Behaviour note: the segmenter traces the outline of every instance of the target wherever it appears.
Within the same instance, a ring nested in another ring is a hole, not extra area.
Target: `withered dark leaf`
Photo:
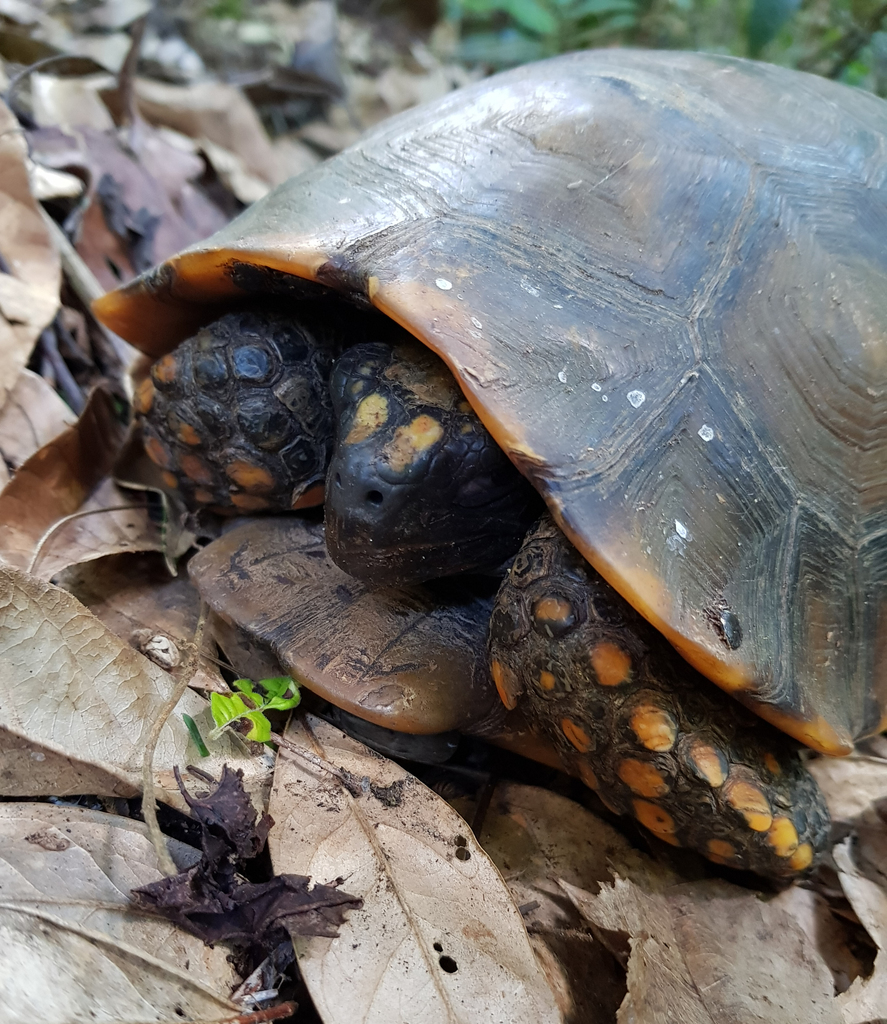
[[[261,943],[276,941],[275,935],[285,922],[290,932],[312,936],[335,937],[347,911],[360,908],[363,901],[331,885],[318,884],[309,889],[310,877],[297,875],[280,875],[264,883],[238,882],[235,878],[229,892],[216,885],[214,879],[207,875],[204,860],[188,871],[132,891],[133,901],[137,906],[168,918],[207,942],[245,940]]]
[[[182,794],[201,826],[203,853],[201,860],[187,871],[131,891],[134,905],[165,917],[209,943],[240,940],[272,944],[280,940],[284,923],[291,933],[335,938],[348,910],[361,908],[363,901],[331,885],[317,884],[310,888],[310,877],[285,873],[263,883],[248,883],[235,872],[236,862],[250,859],[263,849],[273,821],[266,813],[260,819],[242,784],[242,771],[231,771],[226,764],[219,783],[194,767],[190,772],[216,785],[206,797],[194,797],[186,792],[177,768],[176,775]]]
[[[231,852],[236,858],[245,860],[254,857],[264,846],[274,819],[265,813],[257,823],[257,812],[243,786],[241,770],[232,771],[225,764],[222,776],[214,790],[205,797],[199,798],[191,796],[185,789],[177,768],[176,777],[182,794],[196,820],[213,836],[229,846]],[[191,768],[191,772],[209,782],[215,781],[197,769]]]

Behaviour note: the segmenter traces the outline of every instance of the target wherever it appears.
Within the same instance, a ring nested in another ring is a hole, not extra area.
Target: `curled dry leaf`
[[[543,1024],[561,1019],[533,954],[522,920],[495,867],[474,840],[465,822],[444,802],[404,770],[310,716],[287,731],[291,742],[343,768],[350,785],[281,751],[270,808],[277,824],[268,839],[275,870],[309,875],[321,881],[341,876],[349,892],[364,899],[364,910],[352,913],[336,939],[294,940],[301,968],[320,1015],[329,1023],[347,1020],[355,1024],[428,1024],[501,1022]]]
[[[855,863],[851,850],[851,840],[846,840],[834,848],[833,854],[842,888],[856,914],[878,947],[873,974],[869,979],[857,978],[846,992],[838,997],[842,1012],[844,1024],[865,1024],[883,1019],[887,1013],[887,892],[879,885],[862,874]]]
[[[631,950],[628,966],[628,992],[617,1017],[619,1024],[836,1024],[842,1022],[829,971],[791,915],[779,906],[761,901],[756,893],[719,881],[679,884],[655,892],[619,877],[595,896],[563,882],[565,891],[588,920],[599,928],[628,934]]]
[[[58,256],[52,246],[39,209],[31,194],[27,166],[27,146],[16,118],[4,104],[0,104],[0,240],[0,407],[16,383],[20,372],[25,366],[37,337],[52,319],[57,309],[60,283],[60,265]]]
[[[590,932],[582,916],[565,895],[558,878],[594,893],[617,874],[664,887],[678,878],[667,866],[658,864],[634,848],[623,834],[573,801],[544,789],[512,783],[497,784],[477,838],[498,866],[526,922],[535,950],[557,996],[558,1004],[568,1024],[610,1024],[626,993],[625,968],[611,951]]]
[[[40,803],[0,803],[0,929],[13,939],[4,948],[4,964],[24,968],[31,985],[13,984],[9,974],[0,967],[0,1002],[3,1021],[62,1021],[106,1019],[120,1012],[119,1020],[153,1020],[176,1004],[197,1019],[209,1021],[227,1018],[235,1011],[225,994],[238,982],[224,949],[213,949],[165,921],[133,911],[129,898],[131,889],[160,879],[156,856],[143,823],[78,807],[63,807]],[[177,864],[184,868],[197,859],[198,851],[169,839],[168,846]],[[110,995],[96,980],[123,967]],[[144,1014],[156,998],[155,1016]],[[109,947],[124,951],[125,956],[109,951]]]
[[[825,797],[831,817],[836,822],[850,822],[865,814],[874,802],[887,798],[887,760],[858,754],[852,754],[842,758],[815,758],[809,762],[809,769],[816,779]]]
[[[248,173],[269,184],[278,184],[283,178],[272,144],[255,109],[239,89],[218,81],[208,81],[185,87],[139,78],[134,85],[140,114],[151,124],[172,128],[195,140],[205,140],[239,157]]]
[[[10,568],[0,568],[0,794],[8,796],[90,794],[131,797],[140,791],[142,757],[151,729],[176,684],[174,678],[123,642],[68,592]],[[200,759],[180,716],[189,713],[206,736],[213,726],[205,702],[193,692],[186,692],[161,732],[154,759],[158,798],[183,807],[172,767],[198,761],[206,771],[218,774],[225,763],[244,768],[246,786],[261,807],[269,773],[264,758],[250,757],[235,735],[223,735],[206,759]]]
[[[160,549],[160,534],[149,519],[141,497],[125,494],[106,479],[98,490],[89,495],[111,468],[124,432],[115,415],[113,397],[102,387],[94,389],[79,420],[29,457],[0,494],[0,561],[24,569],[31,567],[36,574],[47,579],[68,565],[122,550]],[[97,511],[121,506],[142,506],[114,512]],[[92,513],[64,523],[65,517],[88,511]],[[59,529],[46,536],[57,523]]]
[[[7,472],[7,467],[17,470],[26,459],[76,421],[76,416],[44,379],[25,368],[20,374],[0,413],[0,474]],[[0,478],[0,487],[9,480]]]

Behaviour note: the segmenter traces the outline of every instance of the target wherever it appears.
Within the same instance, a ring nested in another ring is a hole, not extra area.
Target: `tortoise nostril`
[[[383,494],[379,491],[374,489],[367,492],[366,496],[366,500],[370,503],[377,506],[381,505],[383,502]]]

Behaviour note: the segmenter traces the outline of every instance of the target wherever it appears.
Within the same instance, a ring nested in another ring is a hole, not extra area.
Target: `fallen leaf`
[[[90,128],[97,131],[110,132],[114,130],[114,122],[108,109],[100,98],[99,91],[113,85],[114,79],[107,74],[89,76],[82,78],[61,78],[53,75],[34,73],[30,77],[34,120],[40,128],[56,128],[68,133],[80,128]]]
[[[347,1020],[356,1024],[499,1022],[540,1024],[560,1020],[550,991],[537,965],[522,920],[498,872],[473,838],[466,824],[448,805],[402,769],[317,719],[291,723],[288,740],[338,765],[354,783],[349,786],[281,751],[270,808],[277,823],[268,839],[275,870],[309,875],[320,880],[342,876],[350,892],[365,899],[363,910],[350,916],[336,939],[294,939],[299,964],[320,1015],[329,1022]]]
[[[628,993],[616,1017],[619,1024],[825,1024],[839,1024],[841,1018],[829,971],[791,915],[779,907],[763,902],[756,893],[719,881],[686,883],[651,892],[630,881],[619,878],[594,896],[564,882],[565,891],[592,924],[609,931],[628,933],[631,949],[628,967]]]
[[[220,1002],[238,979],[223,949],[214,950],[166,922],[133,910],[130,900],[130,890],[160,879],[156,854],[142,822],[84,808],[25,802],[0,804],[0,845],[4,851],[0,864],[0,919],[6,910],[39,911],[66,922],[73,930],[80,926],[171,966],[168,985],[180,989],[182,973],[199,986],[207,986]],[[184,870],[199,859],[199,851],[170,839],[166,843],[177,866]],[[32,1004],[17,1011],[30,1020],[44,1019]],[[102,993],[94,989],[93,998],[100,1007]],[[4,1011],[8,1014],[13,1007],[4,999]]]
[[[284,923],[292,934],[335,937],[347,911],[360,909],[362,902],[335,886],[313,884],[308,876],[278,875],[266,882],[250,883],[235,873],[235,865],[254,857],[264,848],[273,820],[265,813],[260,819],[242,783],[242,772],[230,770],[226,764],[216,787],[203,797],[192,797],[179,779],[181,793],[201,829],[203,854],[198,862],[177,875],[154,881],[133,891],[133,904],[169,919],[209,943],[238,940],[259,943],[273,949],[282,941]]]
[[[887,1015],[887,893],[880,885],[861,874],[854,861],[851,850],[851,840],[846,840],[834,848],[833,854],[842,888],[854,911],[878,947],[873,974],[869,979],[857,978],[846,992],[837,998],[843,1014],[843,1024],[865,1024],[882,1019]]]
[[[131,797],[140,791],[143,752],[155,720],[176,685],[173,677],[121,641],[67,591],[12,569],[0,568],[0,793],[7,796],[90,794]],[[206,737],[213,726],[206,701],[188,690],[164,726],[154,756],[154,772],[159,798],[183,808],[172,767],[198,761],[205,770],[219,775],[224,763],[243,768],[248,788],[261,807],[270,773],[265,758],[250,756],[237,737],[227,734],[212,746],[210,757],[201,759],[180,717],[184,713],[193,717]]]
[[[47,579],[69,564],[122,550],[159,549],[162,543],[157,528],[149,520],[142,496],[126,495],[107,480],[94,490],[110,470],[123,438],[123,428],[116,418],[113,397],[104,388],[95,388],[80,419],[28,458],[0,494],[0,562],[30,570]],[[66,516],[95,511],[63,523]],[[128,506],[125,511],[104,512],[121,506]],[[48,533],[58,523],[60,529]]]
[[[139,78],[134,85],[140,114],[150,123],[172,128],[196,140],[205,140],[239,157],[248,173],[269,184],[276,184],[283,180],[271,142],[254,108],[238,88],[218,81],[207,81],[185,87]]]
[[[812,759],[807,765],[823,792],[833,821],[850,822],[864,814],[874,802],[887,797],[887,761],[879,758],[856,754],[841,758],[823,757]]]
[[[0,472],[5,472],[8,467],[15,471],[37,450],[52,440],[76,421],[77,417],[43,378],[25,368],[20,374],[0,412]]]
[[[0,103],[0,240],[0,310],[4,314],[0,320],[0,408],[17,381],[20,372],[25,366],[37,337],[53,318],[57,310],[60,281],[60,261],[52,246],[39,209],[30,191],[27,163],[27,145],[16,118],[4,104]]]

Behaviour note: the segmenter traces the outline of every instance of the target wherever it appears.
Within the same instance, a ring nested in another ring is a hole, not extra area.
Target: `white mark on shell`
[[[562,309],[564,308],[562,304],[557,304],[556,302],[553,306],[553,308],[558,309]]]
[[[526,292],[534,297],[538,297],[540,293],[538,288],[533,285],[527,277],[523,277],[520,283],[520,287]]]
[[[573,190],[579,188],[583,183],[581,179],[568,183],[566,186],[567,189]]]
[[[680,538],[685,540],[688,539],[689,535],[687,528],[680,520],[675,519],[674,522],[675,531]]]
[[[703,424],[698,431],[698,435],[703,441],[708,442],[714,438],[714,431],[708,424]]]
[[[627,394],[627,398],[632,407],[638,408],[645,402],[646,398],[645,393],[640,390],[632,390]]]
[[[351,202],[351,199],[348,197],[343,197],[345,198],[341,198],[338,202],[339,205],[347,204]]]
[[[593,391],[597,392],[601,392],[602,390],[602,386],[598,383],[594,382],[596,383],[592,383],[591,387]]]
[[[564,367],[557,375],[558,379],[562,384],[566,384],[567,380],[566,367]]]
[[[606,395],[602,395],[602,400],[603,402],[607,402],[608,400],[608,396]]]
[[[453,286],[452,282],[446,279],[441,277],[436,279],[435,284],[440,290],[447,291],[451,290]]]
[[[474,326],[477,330],[482,330],[483,325],[476,317],[472,316],[471,321]]]

